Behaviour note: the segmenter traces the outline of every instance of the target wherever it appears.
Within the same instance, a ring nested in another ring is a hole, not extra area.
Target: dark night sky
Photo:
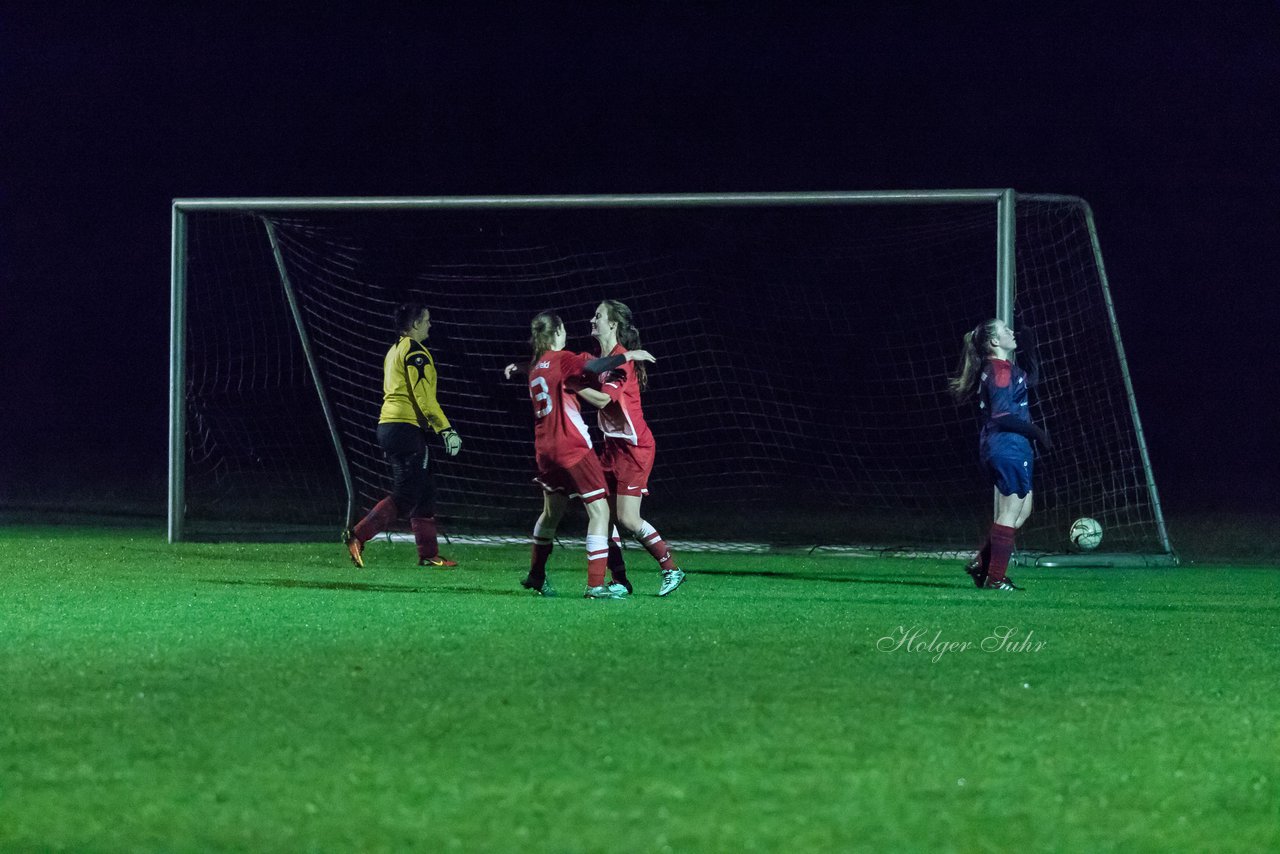
[[[59,443],[132,454],[163,472],[166,412],[169,202],[174,197],[258,195],[412,195],[1011,187],[1084,196],[1093,204],[1157,476],[1174,511],[1209,501],[1280,508],[1275,446],[1278,302],[1272,290],[1280,270],[1280,3],[793,3],[670,2],[581,4],[328,4],[333,11],[301,11],[290,4],[104,7],[92,12],[54,6],[0,12],[0,276],[3,286],[3,418],[7,463],[51,453]]]

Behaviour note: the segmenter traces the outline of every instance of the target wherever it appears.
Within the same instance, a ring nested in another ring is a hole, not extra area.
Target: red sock
[[[436,523],[434,517],[412,517],[410,522],[420,560],[437,557],[439,553]]]
[[[636,538],[659,564],[663,570],[676,569],[677,565],[674,560],[667,545],[658,532],[647,521],[643,521],[640,527],[635,534]]]
[[[1014,546],[1015,528],[998,524],[992,524],[989,540],[989,549],[988,578],[989,582],[999,582],[1005,579],[1008,565]]]
[[[399,512],[393,500],[388,496],[380,501],[353,529],[354,536],[362,542],[366,542],[391,525],[399,517]]]
[[[545,578],[546,572],[546,566],[554,545],[551,540],[534,538],[531,548],[531,564],[530,575],[536,578]]]
[[[609,571],[626,572],[627,568],[627,563],[622,556],[622,538],[617,533],[617,529],[613,529],[613,535],[609,540],[609,555],[608,559]]]
[[[553,550],[555,529],[543,526],[541,516],[535,525],[531,535],[531,557],[529,577],[536,581],[546,580],[546,568],[549,557]]]
[[[588,567],[588,587],[594,587],[603,586],[608,552],[607,537],[587,535],[586,540]]]

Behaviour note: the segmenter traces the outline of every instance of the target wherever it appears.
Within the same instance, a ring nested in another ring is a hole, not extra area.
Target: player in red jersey
[[[609,489],[609,502],[613,523],[609,547],[608,566],[613,580],[631,590],[620,545],[619,528],[642,545],[657,562],[663,574],[658,596],[666,596],[679,587],[685,577],[658,531],[640,515],[642,498],[649,494],[648,481],[655,459],[655,443],[641,408],[641,390],[648,384],[644,364],[626,363],[600,376],[600,389],[582,389],[579,396],[598,408],[599,427],[604,437],[601,459]],[[599,344],[601,357],[623,354],[640,347],[640,335],[632,321],[632,313],[628,306],[616,300],[605,300],[597,308],[592,320],[592,334]]]
[[[581,497],[588,515],[587,546],[588,568],[586,598],[623,598],[628,592],[622,584],[605,584],[609,515],[605,479],[580,411],[576,393],[590,383],[595,376],[631,362],[654,362],[654,357],[642,350],[593,359],[590,355],[565,351],[566,331],[559,315],[543,311],[532,320],[530,344],[534,353],[528,368],[528,384],[535,421],[536,480],[544,489],[544,508],[534,527],[530,572],[521,585],[545,595],[555,595],[546,578],[546,564],[552,548],[554,534],[572,496]],[[509,378],[516,370],[512,364],[505,371]]]

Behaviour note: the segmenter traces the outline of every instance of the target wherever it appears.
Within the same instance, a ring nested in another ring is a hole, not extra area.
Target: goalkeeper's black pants
[[[391,497],[401,517],[407,515],[411,518],[434,516],[434,462],[428,451],[425,431],[415,425],[399,423],[380,423],[377,430],[378,443],[390,465],[392,477]]]

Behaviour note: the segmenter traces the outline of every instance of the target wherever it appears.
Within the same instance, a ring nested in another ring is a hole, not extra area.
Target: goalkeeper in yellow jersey
[[[383,401],[377,431],[378,442],[391,466],[392,490],[344,537],[350,558],[357,567],[363,567],[363,544],[408,514],[421,566],[452,567],[457,564],[439,554],[434,508],[433,467],[427,441],[428,428],[442,438],[445,453],[456,457],[462,446],[462,440],[443,412],[436,398],[437,374],[434,360],[424,344],[431,326],[430,310],[420,303],[406,303],[395,308],[394,321],[400,338],[385,356],[383,371]]]

